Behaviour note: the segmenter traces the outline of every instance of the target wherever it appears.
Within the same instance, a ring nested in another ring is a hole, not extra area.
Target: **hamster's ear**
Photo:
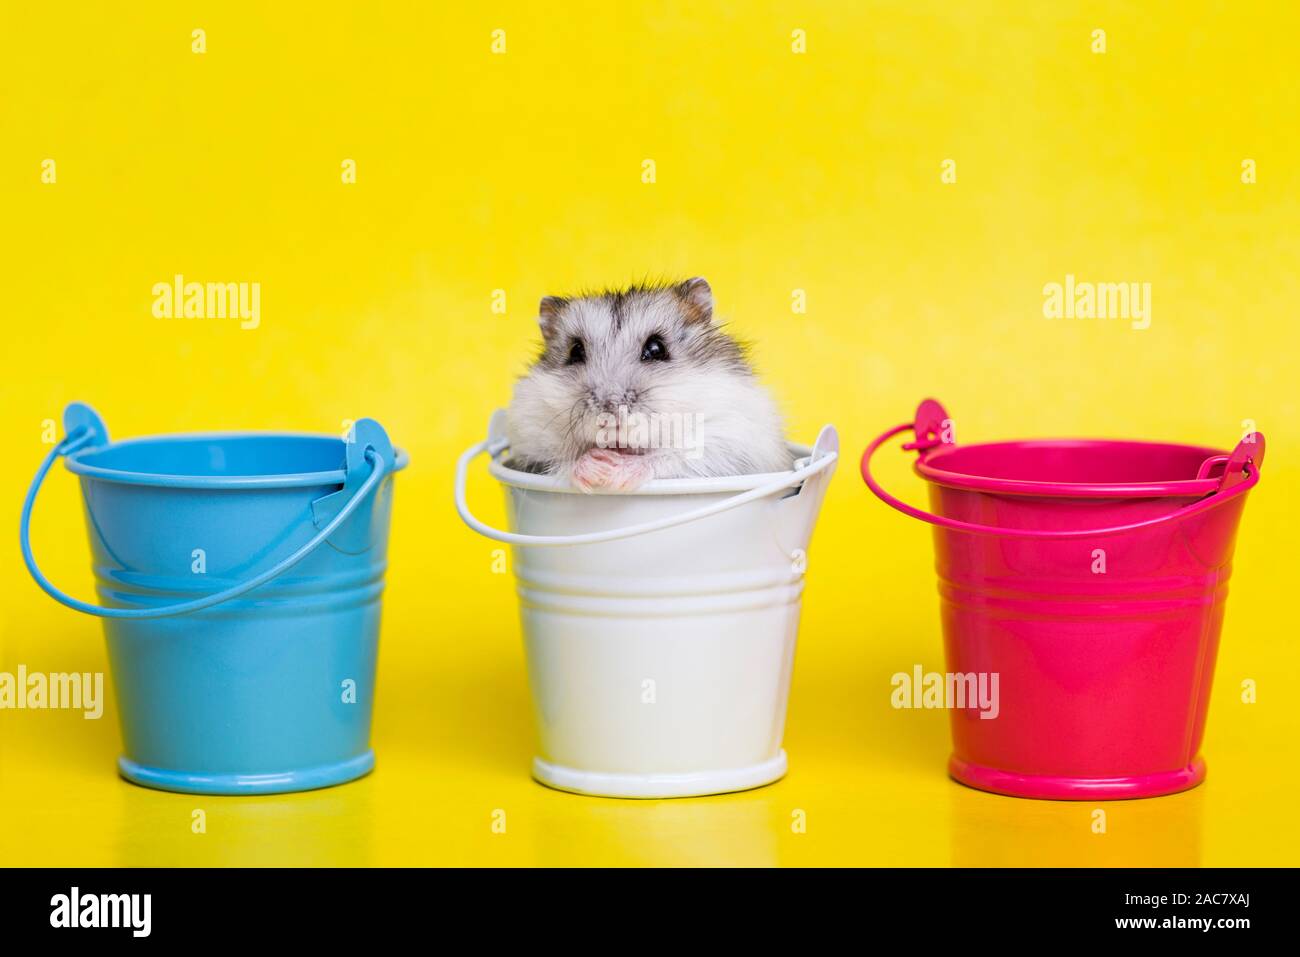
[[[567,304],[567,300],[561,297],[547,296],[541,299],[539,307],[539,314],[538,321],[544,338],[549,340],[558,328],[558,321],[560,313]]]
[[[679,284],[676,289],[685,305],[686,316],[689,321],[707,323],[712,320],[713,310],[713,299],[710,286],[706,280],[696,276]]]

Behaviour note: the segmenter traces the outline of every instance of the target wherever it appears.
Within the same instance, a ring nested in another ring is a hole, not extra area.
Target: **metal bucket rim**
[[[793,468],[782,472],[751,473],[742,475],[650,480],[635,490],[614,492],[598,489],[591,493],[583,493],[562,476],[527,472],[511,468],[503,464],[502,458],[508,448],[492,456],[488,468],[490,474],[504,485],[520,489],[592,496],[611,495],[619,498],[670,495],[706,494],[724,492],[741,492],[760,487],[786,474],[792,475],[802,467],[814,450],[809,446],[788,441],[787,445],[795,457]]]
[[[253,439],[322,439],[338,443],[342,456],[346,442],[342,437],[325,433],[268,431],[230,431],[164,434],[133,437],[83,449],[65,457],[65,467],[72,473],[89,478],[129,485],[189,489],[242,489],[305,488],[321,486],[342,486],[346,479],[346,470],[342,468],[306,472],[241,475],[191,475],[147,472],[109,468],[93,464],[92,459],[97,455],[121,447],[154,443],[179,443]],[[395,447],[391,472],[401,471],[410,462],[406,450]]]
[[[954,444],[937,446],[921,455],[913,464],[915,473],[933,484],[963,490],[1023,496],[1126,499],[1131,498],[1173,497],[1199,498],[1218,491],[1223,480],[1219,477],[1127,482],[1058,482],[1028,479],[1013,479],[971,474],[936,467],[934,463],[962,452],[976,449],[1120,446],[1171,449],[1206,458],[1229,455],[1227,451],[1206,446],[1132,439],[1096,439],[1063,438],[1014,440],[963,445]]]

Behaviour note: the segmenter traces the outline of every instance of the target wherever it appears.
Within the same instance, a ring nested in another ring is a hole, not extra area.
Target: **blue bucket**
[[[103,618],[124,743],[118,770],[133,783],[174,791],[209,794],[261,794],[297,791],[339,784],[369,773],[375,761],[369,742],[393,477],[408,461],[374,420],[360,419],[346,439],[319,435],[244,433],[146,437],[112,443],[98,414],[76,402],[64,411],[65,438],[46,456],[28,491],[21,518],[21,546],[28,569],[44,591],[73,609]],[[80,601],[55,588],[37,568],[29,537],[30,518],[37,492],[55,459],[66,456],[66,467],[80,478],[97,590],[103,606]]]

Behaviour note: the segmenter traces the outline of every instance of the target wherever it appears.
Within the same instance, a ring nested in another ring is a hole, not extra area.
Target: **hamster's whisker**
[[[566,429],[566,438],[573,440],[578,432],[585,407],[585,400],[579,399],[572,404],[569,411],[569,417]]]
[[[555,424],[558,419],[566,414],[566,411],[562,409],[549,418],[544,424],[542,428],[549,428]],[[570,416],[572,414],[570,410]]]

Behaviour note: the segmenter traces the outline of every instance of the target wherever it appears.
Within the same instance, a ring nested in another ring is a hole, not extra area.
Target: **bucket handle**
[[[557,535],[529,535],[504,531],[485,524],[470,512],[466,497],[466,480],[469,463],[485,452],[494,457],[506,449],[510,442],[500,431],[499,412],[489,427],[489,437],[467,449],[458,459],[455,482],[455,502],[458,513],[466,525],[488,538],[512,545],[548,547],[593,544],[625,539],[686,524],[718,514],[798,485],[832,468],[838,457],[838,434],[832,425],[824,426],[804,466],[769,482],[721,501],[673,516],[615,529],[569,536]]]
[[[1225,461],[1224,472],[1218,490],[1195,502],[1161,516],[1125,525],[1082,530],[1018,529],[972,523],[933,514],[903,502],[886,491],[871,475],[870,461],[876,451],[892,437],[909,431],[914,433],[914,440],[903,445],[903,449],[924,452],[940,444],[954,444],[949,426],[951,420],[937,400],[927,399],[919,406],[915,421],[898,425],[877,436],[866,448],[861,459],[860,470],[865,483],[878,498],[902,513],[940,527],[972,534],[1011,538],[1067,540],[1124,533],[1190,517],[1221,504],[1230,495],[1244,494],[1257,483],[1265,446],[1263,434],[1252,433],[1244,437],[1230,456],[1220,457]]]
[[[87,446],[101,445],[107,442],[107,433],[98,415],[83,403],[71,403],[64,413],[66,437],[51,449],[41,464],[29,488],[23,505],[20,523],[20,542],[24,561],[35,582],[49,595],[69,608],[105,619],[149,619],[175,616],[203,610],[241,596],[265,584],[299,563],[326,541],[353,513],[389,471],[389,465],[381,451],[368,442],[360,451],[362,455],[358,457],[349,448],[349,463],[356,457],[370,464],[370,472],[352,496],[312,538],[292,554],[258,575],[218,593],[173,605],[151,608],[117,608],[100,606],[79,600],[61,591],[48,580],[36,563],[30,540],[30,521],[37,494],[55,460]],[[370,420],[360,420],[355,427],[360,434]]]

